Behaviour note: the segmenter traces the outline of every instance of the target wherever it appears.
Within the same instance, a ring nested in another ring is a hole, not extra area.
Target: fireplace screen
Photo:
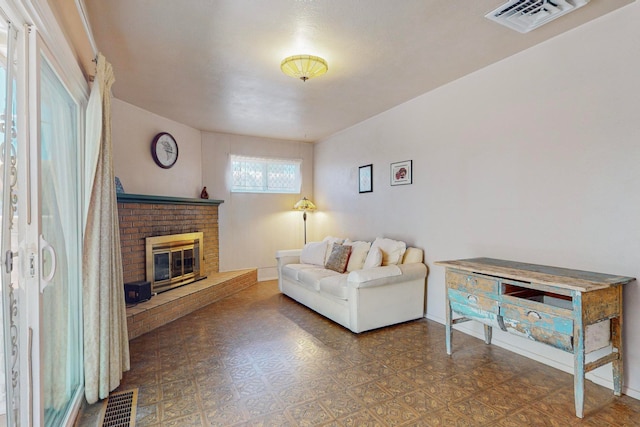
[[[203,252],[202,241],[202,232],[152,237],[146,239],[147,274],[147,281],[151,282],[153,292],[162,292],[203,278],[200,274],[201,256]]]

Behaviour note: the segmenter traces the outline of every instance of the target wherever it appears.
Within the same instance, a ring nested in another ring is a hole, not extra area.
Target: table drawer
[[[539,310],[503,302],[500,308],[500,315],[502,316],[504,325],[509,332],[520,335],[532,340],[544,343],[568,352],[573,352],[573,320],[569,318],[558,316]]]
[[[472,293],[481,292],[493,294],[497,294],[499,291],[499,280],[494,278],[471,273],[466,273],[447,270],[446,275],[447,288],[457,289],[464,292]]]
[[[462,292],[454,289],[448,289],[449,302],[452,310],[456,313],[465,317],[471,318],[493,326],[498,326],[497,318],[499,313],[499,306],[498,301],[481,295],[477,295],[466,292]]]
[[[511,319],[504,318],[503,321],[505,327],[508,332],[525,337],[529,339],[549,345],[568,352],[573,353],[573,336],[559,333],[545,328],[541,328],[536,326]]]
[[[510,319],[516,322],[522,323],[544,329],[568,335],[573,335],[573,321],[571,317],[562,317],[551,314],[542,310],[529,308],[504,302],[501,305],[500,313],[505,319]]]

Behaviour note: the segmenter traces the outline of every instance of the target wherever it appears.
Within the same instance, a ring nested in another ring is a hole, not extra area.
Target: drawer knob
[[[541,315],[538,313],[534,311],[530,311],[527,313],[527,317],[533,318],[537,320],[539,320],[541,319]]]
[[[469,302],[476,304],[478,300],[476,296],[472,295],[469,295],[467,298]]]

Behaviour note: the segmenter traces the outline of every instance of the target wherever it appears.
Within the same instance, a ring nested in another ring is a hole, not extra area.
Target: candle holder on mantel
[[[206,186],[204,186],[200,195],[200,198],[203,199],[209,199],[209,197],[208,193],[206,189]]]

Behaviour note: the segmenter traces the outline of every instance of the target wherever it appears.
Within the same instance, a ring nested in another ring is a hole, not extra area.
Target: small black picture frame
[[[359,167],[358,183],[359,181],[359,193],[368,193],[373,191],[373,175],[372,170],[373,164],[362,166]]]

